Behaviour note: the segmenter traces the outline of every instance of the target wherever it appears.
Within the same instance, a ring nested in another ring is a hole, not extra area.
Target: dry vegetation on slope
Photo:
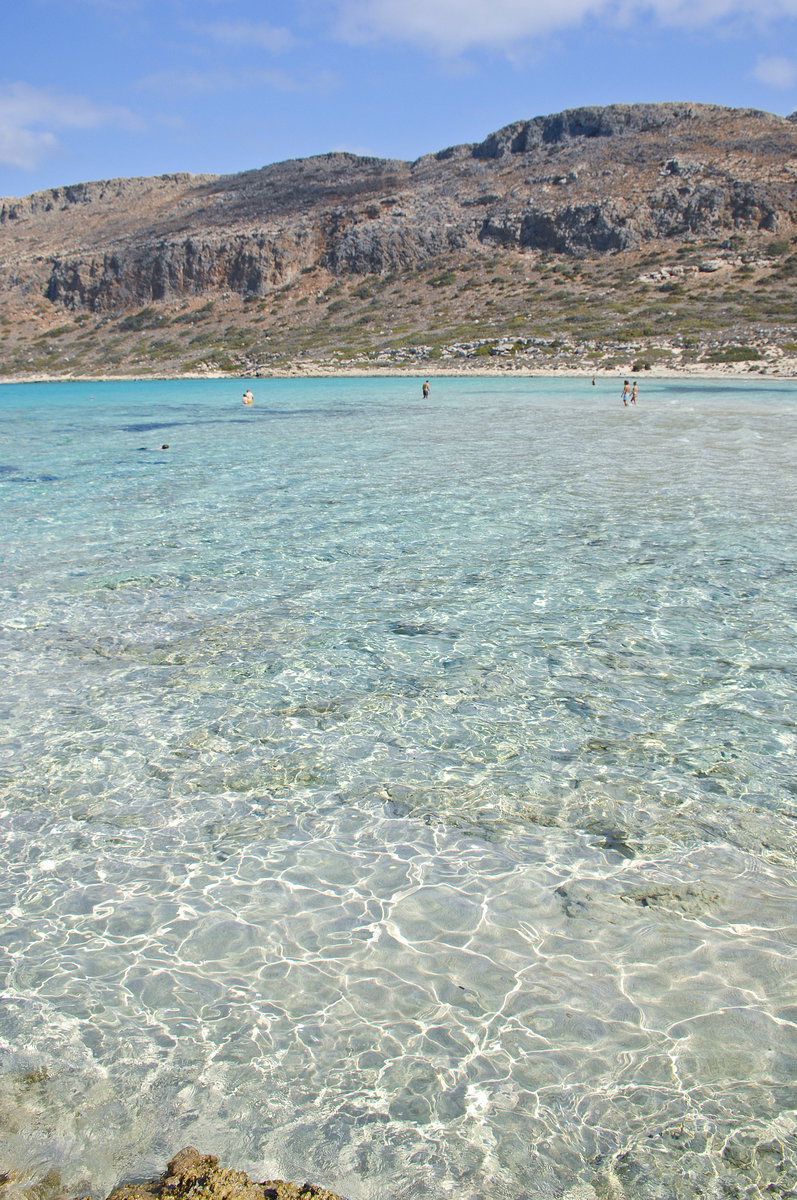
[[[642,105],[580,110],[509,126],[476,145],[451,148],[412,164],[335,155],[281,164],[229,178],[178,176],[82,185],[0,203],[0,373],[3,377],[273,373],[293,370],[462,367],[632,369],[739,364],[745,369],[792,373],[797,369],[797,123],[756,112],[687,105]]]

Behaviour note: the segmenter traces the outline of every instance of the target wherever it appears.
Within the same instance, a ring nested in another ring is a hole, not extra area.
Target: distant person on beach
[[[424,382],[422,389],[423,398],[425,399],[428,398],[430,389],[428,380]]]
[[[249,388],[243,394],[242,400],[242,404],[247,405],[251,405],[253,402],[253,394]]]
[[[624,406],[628,407],[628,401],[630,396],[629,381],[625,379],[621,398],[623,402]]]
[[[634,381],[631,394],[631,403],[635,406],[637,402],[638,388],[637,383],[638,382]]]

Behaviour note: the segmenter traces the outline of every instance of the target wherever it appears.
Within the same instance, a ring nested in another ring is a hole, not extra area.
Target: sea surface
[[[797,1186],[797,704],[797,382],[642,379],[638,407],[622,408],[619,380],[435,379],[424,403],[419,379],[255,380],[253,407],[241,406],[244,380],[30,385],[0,387],[0,788],[0,1170],[31,1182],[55,1167],[70,1194],[105,1195],[117,1182],[152,1177],[187,1143],[259,1178],[311,1179],[355,1200],[644,1200],[784,1196]]]

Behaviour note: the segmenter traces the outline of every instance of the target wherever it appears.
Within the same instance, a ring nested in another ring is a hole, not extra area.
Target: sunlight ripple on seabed
[[[258,381],[253,408],[241,415],[236,383],[94,385],[92,405],[75,385],[1,392],[0,421],[9,463],[0,478],[6,532],[0,611],[3,632],[1,890],[0,1131],[5,1165],[33,1181],[56,1165],[71,1193],[157,1172],[187,1142],[259,1177],[311,1178],[349,1197],[652,1197],[731,1193],[755,1198],[795,1189],[795,643],[797,391],[788,385],[698,385],[647,380],[636,412],[582,381],[436,381],[429,403],[415,404],[409,380]],[[168,456],[141,448],[143,424],[170,429]]]

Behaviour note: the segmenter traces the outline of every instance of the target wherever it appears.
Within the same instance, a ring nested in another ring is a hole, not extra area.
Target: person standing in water
[[[629,385],[629,381],[626,379],[623,386],[622,396],[621,396],[624,406],[628,407],[628,402],[630,394]]]
[[[250,389],[248,387],[243,395],[242,400],[242,404],[247,405],[251,405],[253,402],[253,395]]]
[[[638,382],[634,381],[630,398],[633,405],[636,405],[637,401],[638,389],[637,383]]]
[[[422,390],[423,398],[426,399],[428,398],[430,389],[428,379],[423,384]]]

